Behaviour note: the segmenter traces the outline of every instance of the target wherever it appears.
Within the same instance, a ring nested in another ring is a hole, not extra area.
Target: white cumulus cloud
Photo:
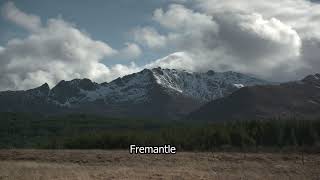
[[[18,25],[23,27],[31,31],[37,31],[42,26],[40,17],[22,12],[15,6],[13,2],[9,2],[5,4],[2,9],[4,17]]]
[[[201,29],[205,27],[212,28],[217,28],[215,23],[216,22],[212,21],[212,17],[205,14],[200,13],[184,7],[183,5],[175,4],[170,5],[168,9],[165,13],[164,10],[160,8],[155,10],[153,15],[153,19],[158,22],[163,26],[169,29],[176,30],[176,31],[185,30],[197,30]]]
[[[137,58],[142,54],[142,50],[141,50],[140,46],[134,43],[127,42],[126,44],[125,42],[126,47],[122,49],[119,53],[120,57],[128,59],[132,59],[130,60]]]
[[[94,40],[87,34],[81,31],[74,25],[59,18],[49,19],[43,27],[38,16],[27,14],[21,11],[11,2],[4,5],[3,15],[9,20],[30,31],[30,35],[25,38],[10,40],[0,51],[0,90],[11,89],[25,89],[32,88],[47,82],[51,87],[61,80],[70,80],[76,78],[89,78],[95,81],[100,82],[109,81],[117,77],[122,76],[139,70],[133,63],[129,66],[123,65],[116,65],[109,67],[102,63],[103,58],[110,57],[120,52],[112,48],[107,44],[101,41]],[[126,48],[122,52],[127,56],[137,56],[142,53],[137,45],[128,43]]]
[[[165,36],[160,34],[155,28],[151,27],[144,27],[142,28],[137,28],[133,30],[133,32],[134,40],[143,45],[146,47],[148,47],[154,49],[161,48],[166,46],[166,42],[167,40]]]
[[[67,80],[78,78],[89,78],[98,82],[109,81],[117,77],[138,71],[145,67],[149,68],[158,66],[196,71],[206,71],[210,69],[220,71],[230,70],[253,74],[270,80],[279,81],[298,79],[307,74],[318,72],[320,68],[320,56],[319,52],[320,42],[320,4],[305,0],[271,0],[267,1],[231,0],[226,1],[212,0],[191,0],[175,1],[168,0],[168,2],[179,3],[187,3],[184,5],[172,4],[165,8],[158,8],[151,14],[153,23],[146,26],[137,27],[132,30],[132,38],[130,42],[125,43],[123,48],[116,50],[103,41],[95,40],[88,34],[82,31],[75,25],[60,18],[52,18],[43,23],[39,16],[26,13],[20,10],[11,2],[5,3],[2,9],[2,16],[9,21],[25,29],[30,34],[24,38],[12,39],[5,44],[0,46],[0,90],[9,89],[25,89],[34,87],[46,82],[52,86],[62,79]],[[135,60],[143,55],[142,49],[147,50],[151,54],[155,55],[160,52],[176,52],[142,66],[137,66],[134,62],[128,65],[120,64],[108,66],[101,62],[109,58]]]
[[[261,77],[273,80],[286,80],[298,77],[294,73],[307,66],[305,62],[301,59],[302,39],[300,34],[292,25],[272,16],[265,16],[257,12],[249,11],[241,11],[229,8],[226,6],[217,5],[217,9],[205,9],[201,11],[190,9],[182,5],[173,4],[166,9],[158,9],[154,11],[153,20],[168,31],[163,34],[156,34],[166,40],[167,47],[175,51],[183,52],[188,55],[188,58],[179,58],[180,65],[176,58],[166,58],[157,60],[158,64],[169,65],[174,68],[175,65],[180,68],[185,66],[185,69],[192,69],[196,71],[203,71],[211,69],[220,71],[231,70],[254,74]],[[233,0],[235,8],[237,3]],[[216,7],[213,2],[210,7],[212,6]],[[180,59],[186,59],[185,62]],[[162,61],[166,63],[159,63]],[[216,0],[215,3],[219,4]]]
[[[283,1],[273,0],[266,1],[260,0],[253,1],[243,0],[230,0],[226,1],[212,0],[191,0],[196,6],[199,9],[204,13],[214,16],[218,14],[223,14],[226,12],[256,14],[260,15],[267,19],[276,19],[292,29],[297,33],[301,40],[300,56],[298,58],[301,63],[292,65],[296,67],[290,70],[278,67],[285,67],[281,63],[272,73],[275,78],[282,77],[286,77],[289,79],[294,79],[298,77],[301,77],[307,74],[319,72],[320,66],[320,54],[318,54],[320,41],[320,5],[317,1],[303,0],[281,0]],[[292,63],[288,59],[287,64]],[[281,73],[281,71],[285,72],[287,73]]]

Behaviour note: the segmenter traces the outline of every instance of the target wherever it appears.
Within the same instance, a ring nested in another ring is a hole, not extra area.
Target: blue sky
[[[47,82],[51,87],[61,80],[70,80],[76,78],[89,78],[97,82],[108,82],[116,78],[148,68],[159,67],[181,69],[197,72],[202,72],[210,70],[221,71],[236,71],[272,81],[284,81],[295,80],[309,74],[318,72],[320,68],[320,31],[320,6],[316,1],[302,0],[255,0],[230,0],[226,1],[214,0],[99,0],[84,1],[74,0],[30,0],[26,1],[12,0],[0,0],[0,90],[15,89],[26,89],[38,86]]]
[[[161,7],[167,7],[170,1],[162,0],[122,0],[110,1],[96,0],[90,1],[68,0],[69,1],[61,0],[33,0],[31,1],[13,1],[17,7],[25,12],[40,16],[44,22],[49,18],[54,18],[61,16],[66,21],[74,23],[82,30],[90,34],[93,39],[97,39],[106,42],[114,47],[118,49],[123,47],[125,42],[132,40],[130,32],[133,28],[145,26],[150,24],[155,25],[151,18],[154,10]],[[3,18],[0,18],[0,45],[4,45],[8,41],[13,38],[26,36],[27,32]],[[138,63],[142,64],[149,60],[158,58],[165,54],[155,54],[146,52],[144,56],[140,57]],[[110,64],[117,63],[116,60],[110,59],[104,63]],[[2,0],[0,6],[9,1]]]

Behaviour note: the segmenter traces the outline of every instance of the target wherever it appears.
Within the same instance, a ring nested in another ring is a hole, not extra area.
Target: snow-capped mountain
[[[150,70],[146,69],[140,72],[119,78],[109,83],[98,84],[86,79],[78,79],[67,82],[62,80],[57,86],[53,88],[50,94],[50,98],[61,105],[70,105],[88,101],[92,102],[98,100],[102,100],[107,104],[114,103],[137,102],[146,102],[150,100],[148,96],[149,91],[152,86],[158,86],[164,89],[169,94],[178,94],[192,98],[201,101],[205,102],[223,97],[240,88],[245,86],[260,85],[267,84],[267,82],[242,74],[234,72],[225,72],[221,73],[212,71],[208,71],[207,73],[194,73],[172,69],[167,69],[155,68]]]
[[[205,102],[209,101],[226,96],[236,90],[245,86],[260,85],[268,84],[268,82],[261,80],[239,73],[229,71],[227,72],[219,72],[209,71],[205,73],[191,73],[186,71],[182,71],[169,69],[156,68],[151,70],[158,84],[166,89],[170,93],[179,93],[192,98]]]
[[[247,86],[268,84],[268,82],[242,74],[234,72],[219,72],[209,71],[204,73],[196,72],[189,72],[181,70],[156,68],[152,69],[144,69],[143,71],[122,77],[108,83],[99,84],[87,79],[77,79],[69,81],[60,81],[54,88],[50,89],[47,84],[35,89],[26,91],[4,92],[0,92],[0,107],[5,107],[4,101],[8,105],[17,95],[24,100],[20,102],[19,109],[22,112],[24,104],[32,107],[35,101],[41,99],[42,107],[51,107],[47,112],[52,112],[52,109],[65,112],[73,112],[75,111],[100,113],[109,116],[130,116],[133,114],[136,116],[153,116],[158,114],[165,117],[176,117],[187,113],[205,103],[230,94],[240,88]],[[1,108],[1,110],[8,111],[15,111],[16,101],[8,108]],[[36,107],[31,109],[37,109]]]

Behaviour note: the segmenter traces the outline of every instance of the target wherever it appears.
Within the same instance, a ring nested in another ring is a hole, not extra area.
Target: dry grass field
[[[303,160],[301,154],[285,154],[251,153],[247,154],[239,153],[203,153],[179,152],[175,155],[131,155],[126,151],[79,150],[0,150],[0,180],[60,180],[121,179],[173,179],[175,180],[184,179],[273,179],[289,180],[296,179],[320,179],[320,155],[305,155]]]

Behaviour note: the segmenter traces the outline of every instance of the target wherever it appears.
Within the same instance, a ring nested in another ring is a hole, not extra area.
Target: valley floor
[[[126,151],[81,150],[0,150],[0,180],[23,180],[27,179],[42,180],[58,179],[63,180],[118,179],[221,179],[320,179],[320,154],[310,154],[302,156],[301,154],[259,153],[207,153],[179,152],[174,155],[131,155]]]

